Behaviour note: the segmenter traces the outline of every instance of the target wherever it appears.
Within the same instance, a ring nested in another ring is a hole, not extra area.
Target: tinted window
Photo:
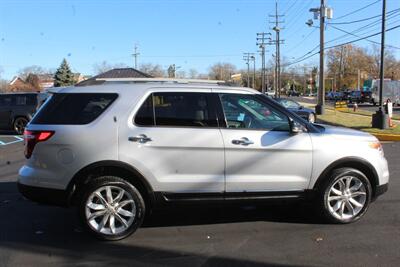
[[[156,126],[178,126],[201,127],[217,127],[217,121],[215,112],[210,112],[207,94],[203,93],[155,93],[153,96],[153,100],[155,119]]]
[[[37,115],[32,121],[33,124],[87,124],[93,121],[117,98],[117,94],[103,93],[74,93],[70,94],[60,93],[52,96],[46,103]]]
[[[135,117],[135,124],[142,126],[153,126],[154,124],[154,120],[153,103],[153,99],[151,94],[142,105],[138,111]]]
[[[194,93],[178,92],[172,93],[154,93],[145,101],[135,116],[135,122],[137,125],[148,126],[175,126],[198,127],[217,127],[217,121],[215,112],[210,111],[207,94],[203,93]]]
[[[260,129],[264,130],[285,131],[289,131],[289,121],[287,116],[269,105],[254,95],[234,94],[221,94],[220,97],[227,123],[228,128]]]

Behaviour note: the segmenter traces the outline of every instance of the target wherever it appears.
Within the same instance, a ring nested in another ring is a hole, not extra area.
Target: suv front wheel
[[[135,187],[125,180],[121,178],[113,176],[104,176],[95,179],[87,185],[80,202],[79,210],[81,221],[87,230],[97,238],[105,240],[117,240],[122,239],[130,235],[137,230],[143,222],[145,211],[145,203],[140,193]]]
[[[359,220],[366,212],[370,203],[372,192],[371,185],[367,177],[361,172],[352,168],[341,168],[333,171],[329,179],[322,185],[320,193],[320,202],[322,209],[323,216],[330,222],[335,223],[350,223]]]

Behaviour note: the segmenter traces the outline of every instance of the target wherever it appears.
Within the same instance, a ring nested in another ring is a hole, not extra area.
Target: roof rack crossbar
[[[144,83],[148,82],[175,83],[190,84],[188,83],[207,84],[225,84],[226,82],[222,80],[212,80],[192,79],[185,79],[165,78],[96,78],[97,81],[114,82],[133,82]]]

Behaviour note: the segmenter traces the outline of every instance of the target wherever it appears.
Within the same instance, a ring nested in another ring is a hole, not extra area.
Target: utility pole
[[[325,89],[324,68],[324,44],[325,12],[325,0],[321,0],[320,13],[320,73],[319,78],[318,99],[318,103],[316,107],[316,112],[319,116],[319,114],[324,114],[325,96]]]
[[[256,41],[257,39],[256,45],[261,49],[260,54],[261,52],[261,58],[262,62],[261,67],[261,90],[264,95],[266,91],[266,78],[265,59],[265,51],[266,53],[265,46],[268,44],[264,41],[266,41],[266,35],[270,35],[271,36],[271,33],[260,32],[262,33],[257,33],[257,36]],[[271,37],[269,37],[268,36],[268,40],[271,41]],[[268,81],[268,75],[267,78],[267,86],[269,82]]]
[[[309,11],[314,13],[314,19],[317,19],[319,15],[320,24],[319,29],[320,27],[320,50],[319,54],[320,54],[319,78],[318,97],[318,102],[315,108],[316,114],[324,114],[325,110],[324,108],[325,104],[325,91],[324,68],[324,39],[325,23],[325,19],[331,19],[333,14],[332,9],[326,6],[325,0],[321,0],[320,8],[311,8]],[[306,23],[310,26],[312,26],[312,20],[308,20],[310,21]]]
[[[251,88],[250,87],[250,62],[252,59],[250,58],[254,57],[254,53],[250,53],[247,52],[243,53],[243,59],[246,63],[247,65],[247,87]]]
[[[271,29],[276,32],[276,39],[271,41],[276,45],[276,51],[275,55],[276,65],[275,70],[276,68],[276,80],[275,97],[280,97],[281,81],[280,54],[280,45],[285,40],[280,40],[280,32],[283,28],[280,27],[279,24],[284,22],[279,20],[279,18],[285,16],[283,15],[279,15],[278,12],[278,2],[279,1],[275,0],[275,15],[269,15],[269,17],[271,17],[275,18],[275,20],[269,23],[274,23],[275,26]]]
[[[256,62],[254,54],[252,57],[251,55],[251,59],[253,62],[253,81],[252,85],[253,89],[256,89],[256,69],[255,64],[256,66],[255,60]]]
[[[357,76],[358,74],[357,87],[358,91],[360,91],[360,69],[358,69],[358,71]]]
[[[138,50],[138,48],[137,44],[135,44],[134,49],[134,53],[132,55],[134,58],[135,65],[135,69],[137,69],[137,59],[140,54],[137,50]]]
[[[384,113],[383,101],[384,79],[384,63],[385,41],[386,19],[386,0],[382,0],[382,20],[381,43],[380,73],[379,88],[379,109],[376,113],[372,115],[372,127],[376,128],[385,129],[389,127],[388,122],[388,115]]]

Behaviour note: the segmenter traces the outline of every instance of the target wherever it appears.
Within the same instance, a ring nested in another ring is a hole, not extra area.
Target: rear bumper
[[[67,200],[69,199],[67,191],[63,190],[29,186],[18,182],[17,184],[19,192],[25,197],[32,201],[37,202],[43,204],[59,206],[68,206],[69,201]]]

